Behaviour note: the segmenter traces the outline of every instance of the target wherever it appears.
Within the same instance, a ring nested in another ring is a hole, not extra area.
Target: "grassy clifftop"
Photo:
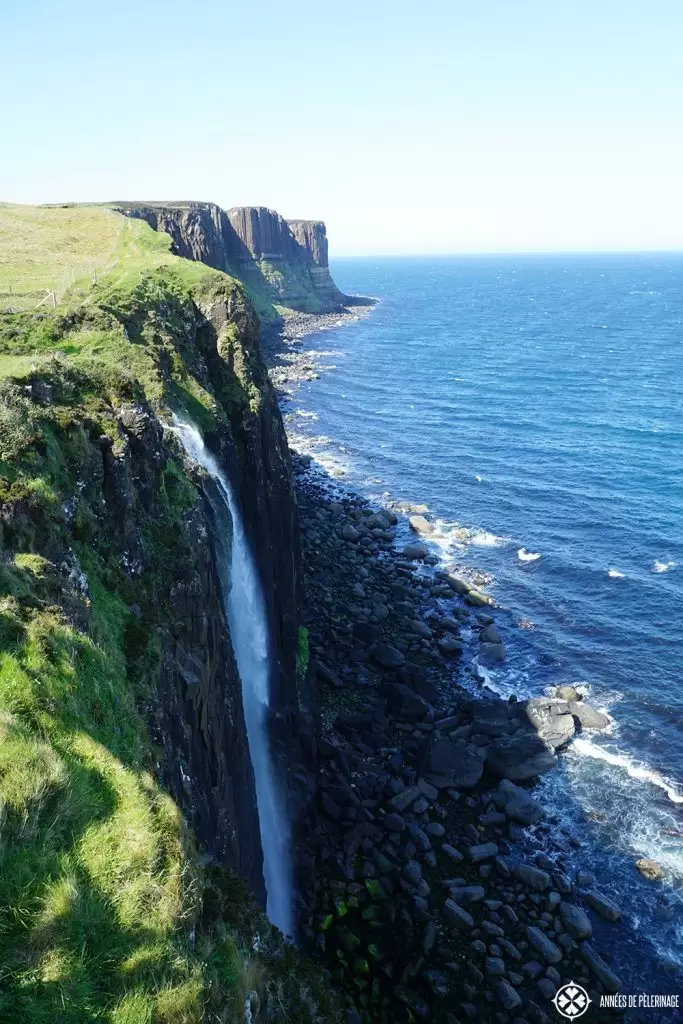
[[[30,310],[42,305],[52,309],[54,302],[48,293],[55,293],[58,302],[70,287],[89,288],[93,279],[114,272],[119,276],[171,260],[168,240],[105,208],[91,207],[35,207],[0,204],[0,310],[7,307]]]
[[[260,402],[243,339],[254,319],[242,287],[224,274],[170,255],[168,237],[102,208],[41,209],[0,207],[0,347],[0,1021],[15,1024],[69,1024],[98,1020],[119,1024],[191,1024],[242,1021],[249,993],[255,1021],[336,1021],[320,976],[274,934],[239,882],[219,866],[202,867],[179,809],[159,783],[160,750],[150,738],[148,708],[160,668],[160,636],[174,626],[170,595],[180,582],[198,573],[198,497],[176,453],[162,442],[159,418],[182,408],[204,427],[215,426],[230,408],[238,416]],[[224,314],[211,337],[227,367],[219,388],[207,382],[208,312],[218,305]]]

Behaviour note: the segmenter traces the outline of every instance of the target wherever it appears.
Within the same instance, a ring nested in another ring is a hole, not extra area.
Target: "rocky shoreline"
[[[319,368],[310,354],[301,349],[302,340],[306,336],[349,324],[369,315],[377,302],[369,297],[331,313],[317,314],[290,310],[284,315],[281,324],[262,330],[262,348],[272,382],[281,402],[290,401],[301,381],[313,380],[319,378]]]
[[[571,872],[569,855],[578,840],[562,832],[528,787],[557,763],[557,753],[578,732],[606,727],[610,720],[565,686],[550,698],[505,701],[483,688],[478,696],[461,663],[464,634],[476,637],[481,664],[505,658],[503,639],[491,614],[492,599],[468,581],[443,570],[423,539],[430,533],[429,519],[413,510],[410,542],[397,547],[399,516],[335,485],[313,465],[310,456],[293,452],[305,562],[311,670],[318,676],[323,733],[319,745],[318,811],[302,864],[300,919],[308,921],[304,936],[349,998],[349,1021],[427,1021],[541,1024],[559,1019],[553,1001],[559,988],[571,981],[585,987],[592,1002],[590,1020],[622,1020],[622,1010],[600,1008],[601,998],[624,990],[603,931],[618,927],[623,911],[597,889],[590,871]],[[300,380],[318,371],[304,352],[274,368],[281,398],[292,397]],[[639,1016],[630,1010],[629,1021],[671,1020],[666,1015]]]

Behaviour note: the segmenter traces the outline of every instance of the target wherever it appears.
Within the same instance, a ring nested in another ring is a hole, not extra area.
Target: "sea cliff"
[[[119,1020],[240,1019],[253,990],[253,1017],[313,1020],[323,1005],[334,1020],[336,1011],[314,969],[300,962],[264,920],[263,858],[239,676],[216,568],[216,535],[211,509],[211,481],[188,462],[171,427],[174,413],[196,423],[234,489],[267,599],[271,668],[268,724],[275,772],[281,781],[295,849],[313,807],[315,702],[302,625],[302,567],[292,474],[282,420],[260,353],[259,322],[243,285],[220,270],[170,254],[170,237],[105,208],[0,208],[3,254],[12,274],[0,318],[0,702],[2,710],[2,957],[1,1020],[81,1020],[86,1007]],[[181,235],[192,254],[220,261],[214,221],[210,219]],[[69,287],[62,291],[62,254],[70,244],[75,252]],[[99,269],[82,274],[83,256],[94,251]],[[32,273],[53,286],[40,301]]]

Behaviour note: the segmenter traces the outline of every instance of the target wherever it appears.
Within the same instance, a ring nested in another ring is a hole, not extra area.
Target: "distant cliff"
[[[326,228],[322,221],[286,220],[275,211],[262,207],[237,207],[225,211],[213,203],[179,202],[175,203],[115,203],[115,208],[126,215],[144,220],[156,230],[163,231],[171,237],[173,252],[182,257],[201,262],[239,278],[246,285],[262,320],[272,320],[277,315],[273,307],[280,306],[311,312],[333,312],[359,300],[343,294],[334,283],[329,268]]]
[[[275,302],[297,309],[306,309],[310,311],[333,311],[352,301],[338,289],[331,276],[328,263],[328,247],[325,224],[320,221],[286,220],[275,211],[262,207],[237,207],[229,210],[227,214],[234,231],[267,280],[270,292]]]

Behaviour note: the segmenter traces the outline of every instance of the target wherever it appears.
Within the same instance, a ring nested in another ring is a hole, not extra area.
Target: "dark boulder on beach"
[[[387,705],[394,716],[400,720],[419,721],[433,715],[433,709],[430,704],[408,686],[401,683],[390,683],[386,688]]]
[[[403,550],[402,557],[408,560],[424,560],[428,554],[428,550],[424,545],[418,544],[408,544]]]
[[[558,759],[540,737],[532,733],[521,733],[512,736],[502,737],[489,747],[486,754],[486,767],[495,775],[516,782],[532,779],[554,768]]]
[[[397,649],[389,645],[384,644],[376,647],[373,652],[373,657],[376,662],[383,667],[389,669],[399,667],[404,663],[405,659],[404,655]]]
[[[445,737],[439,737],[428,740],[422,751],[419,763],[422,776],[438,789],[454,788],[459,789],[473,789],[481,779],[484,768],[484,759],[479,749],[466,747],[462,742],[458,744]]]
[[[502,779],[493,796],[494,803],[502,810],[507,819],[523,825],[534,824],[543,817],[543,809],[528,791],[516,785],[507,779]]]

